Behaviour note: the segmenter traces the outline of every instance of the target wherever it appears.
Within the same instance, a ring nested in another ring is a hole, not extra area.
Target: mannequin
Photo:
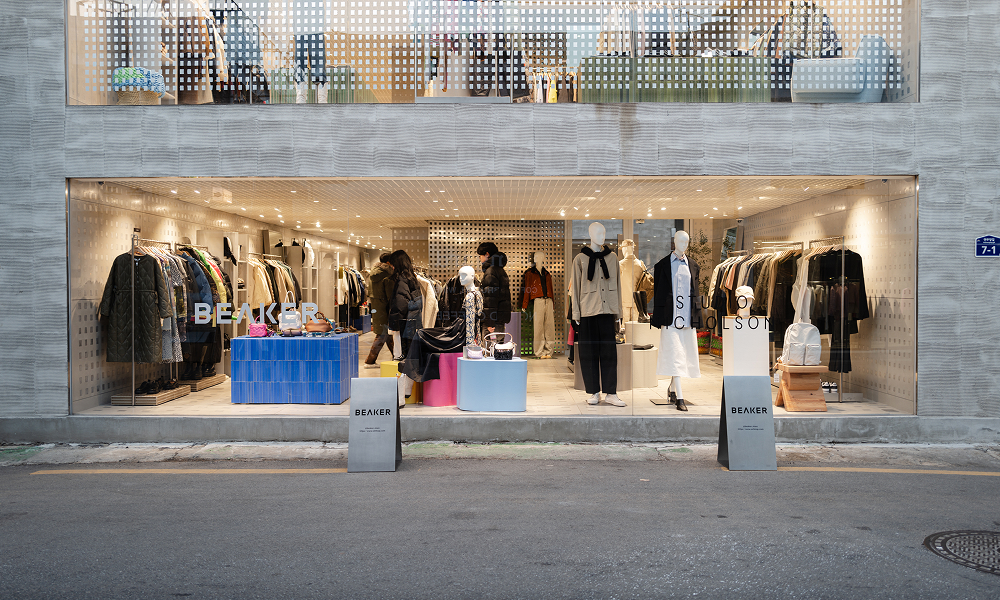
[[[540,359],[548,359],[552,357],[555,343],[554,322],[554,290],[553,277],[545,268],[546,253],[537,251],[533,256],[533,266],[523,274],[522,285],[521,309],[526,310],[531,303],[533,307],[533,347],[535,356]]]
[[[681,387],[681,377],[700,378],[697,336],[697,328],[701,326],[700,301],[698,290],[699,267],[693,260],[689,260],[686,254],[690,238],[686,231],[677,231],[674,237],[674,250],[654,267],[654,309],[650,326],[660,327],[661,335],[657,371],[658,375],[670,377],[671,381],[668,390],[669,400],[681,411],[687,411]]]
[[[483,310],[483,300],[481,292],[475,286],[475,269],[470,266],[464,266],[459,271],[459,279],[466,291],[463,307],[465,315],[466,325],[465,345],[481,344],[482,340],[479,335],[481,330],[481,321]]]
[[[316,103],[327,103],[329,86],[326,63],[326,46],[324,33],[326,26],[326,18],[324,4],[320,2],[317,16],[315,5],[307,0],[293,0],[291,17],[294,35],[293,42],[294,46],[296,103],[307,103],[309,83],[311,80],[316,86]]]
[[[740,318],[745,319],[750,318],[750,312],[754,299],[753,287],[745,286],[740,286],[735,291],[737,298],[737,303],[738,307],[737,314]]]
[[[614,406],[623,407],[627,404],[617,397],[617,370],[616,321],[622,318],[620,268],[617,256],[604,243],[606,231],[604,226],[596,222],[589,226],[591,243],[574,259],[572,269],[572,320],[577,323],[579,350],[578,367],[581,371],[589,397],[587,403],[596,406],[600,401],[600,391],[606,393],[605,402]]]
[[[619,263],[620,267],[622,283],[621,294],[622,307],[625,321],[634,321],[638,319],[639,312],[635,305],[634,295],[639,281],[646,268],[643,262],[634,256],[635,241],[627,239],[622,242],[621,247],[624,256]]]

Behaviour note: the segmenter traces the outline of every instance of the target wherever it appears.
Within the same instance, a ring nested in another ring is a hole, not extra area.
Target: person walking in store
[[[483,319],[483,335],[496,332],[504,332],[506,324],[510,321],[512,308],[511,294],[508,275],[504,269],[508,261],[506,254],[500,252],[496,244],[492,242],[482,242],[476,251],[480,258],[484,274],[481,285],[484,306]]]
[[[394,360],[401,361],[406,359],[412,341],[418,329],[422,328],[422,318],[423,298],[420,287],[413,269],[411,259],[405,251],[397,250],[390,254],[387,260],[393,270],[393,293],[390,299],[388,309],[388,329],[394,340]],[[411,395],[414,381],[400,370],[398,393],[398,403],[401,408],[405,405],[405,399]]]
[[[382,349],[383,345],[387,344],[392,357],[395,345],[388,331],[388,310],[390,297],[394,294],[395,283],[392,268],[388,262],[389,253],[382,253],[378,263],[372,269],[369,276],[370,282],[370,299],[372,318],[372,327],[375,337],[365,364],[365,368],[379,368],[378,357]]]

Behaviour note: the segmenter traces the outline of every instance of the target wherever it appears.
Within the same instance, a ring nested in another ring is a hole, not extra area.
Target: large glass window
[[[68,103],[89,105],[136,104],[518,102],[543,103],[704,102],[911,102],[918,99],[919,0],[831,0],[821,4],[806,0],[702,0],[613,2],[605,0],[395,0],[344,2],[336,0],[67,0]]]

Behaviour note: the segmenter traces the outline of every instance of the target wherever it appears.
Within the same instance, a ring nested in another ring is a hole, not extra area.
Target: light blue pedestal
[[[516,358],[510,361],[498,361],[491,359],[472,359],[458,358],[458,376],[457,405],[459,409],[469,411],[496,412],[526,412],[527,378],[527,360]]]

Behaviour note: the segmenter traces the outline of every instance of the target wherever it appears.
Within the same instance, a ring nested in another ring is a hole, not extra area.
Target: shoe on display
[[[599,404],[600,400],[600,393],[596,393],[587,399],[587,403],[591,405],[595,405]]]
[[[619,407],[624,407],[628,405],[615,394],[608,394],[605,398],[605,402],[614,406]]]
[[[154,395],[159,394],[162,390],[159,382],[155,381],[150,381],[147,390],[147,395]]]
[[[676,404],[679,411],[688,411],[687,405],[685,403],[683,398],[677,398]]]
[[[210,364],[203,366],[201,373],[203,377],[211,377],[216,375],[216,364]]]
[[[147,380],[142,383],[135,391],[135,395],[145,395],[149,394],[149,387],[151,382]]]

